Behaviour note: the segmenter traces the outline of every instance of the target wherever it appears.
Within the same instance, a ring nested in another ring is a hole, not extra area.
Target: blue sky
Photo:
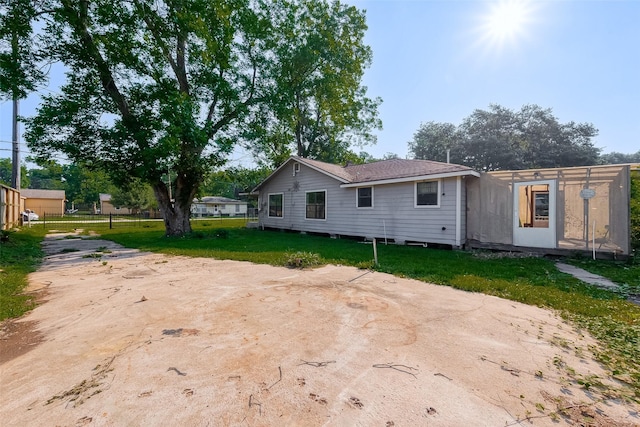
[[[555,116],[563,123],[571,121],[592,123],[600,132],[593,142],[605,152],[636,153],[640,148],[640,0],[550,0],[546,1],[424,0],[343,0],[367,11],[368,32],[365,39],[373,51],[373,63],[363,82],[369,89],[369,96],[383,98],[380,114],[384,127],[378,134],[378,144],[362,148],[378,158],[389,151],[405,158],[408,144],[421,123],[432,121],[458,124],[476,109],[486,109],[492,102],[517,111],[526,103],[552,109]],[[0,157],[11,157],[11,102],[1,102],[0,107]],[[504,4],[521,3],[525,12],[510,15],[513,27],[500,32],[499,22],[493,18],[504,9]],[[21,115],[31,115],[39,102],[37,94],[21,103]],[[61,75],[54,70],[51,89],[60,83]]]
[[[485,109],[493,103],[516,110],[528,103],[551,109],[560,122],[590,122],[600,131],[593,143],[605,152],[636,153],[640,148],[640,0],[581,1],[557,0],[522,2],[506,1],[348,0],[349,3],[367,11],[368,32],[365,40],[373,48],[374,62],[364,78],[371,96],[380,96],[384,101],[379,111],[385,128],[378,134],[378,144],[364,150],[378,156],[390,151],[404,157],[407,152],[407,144],[422,123],[433,121],[459,124],[476,109]],[[491,24],[494,11],[512,3],[521,3],[527,11],[512,31],[501,38]]]

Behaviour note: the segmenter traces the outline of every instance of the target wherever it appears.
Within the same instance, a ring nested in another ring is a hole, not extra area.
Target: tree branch
[[[151,11],[138,1],[134,1],[135,5],[141,14],[146,25],[157,45],[161,48],[162,52],[174,73],[178,82],[181,92],[189,94],[189,86],[187,78],[185,62],[185,52],[186,40],[181,36],[183,35],[178,33],[176,47],[176,57],[175,61],[168,47],[160,35],[160,30],[150,17]]]
[[[88,54],[94,62],[103,88],[108,95],[115,102],[117,107],[124,119],[128,119],[133,116],[129,106],[126,100],[120,91],[115,81],[107,63],[100,52],[87,26],[88,12],[88,0],[82,0],[80,3],[80,11],[74,9],[75,2],[70,0],[62,0],[61,2],[65,13],[69,16],[69,24],[79,37],[82,44]]]
[[[211,122],[214,112],[215,114],[215,109],[217,105],[218,99],[218,94],[217,91],[214,95],[207,115],[206,122]],[[222,81],[224,73],[224,70],[221,66],[219,73],[219,77]]]
[[[255,90],[255,84],[257,76],[257,66],[251,55],[251,52],[249,52],[253,64],[253,68],[250,89],[247,99],[234,109],[226,114],[218,121],[213,125],[206,136],[210,139],[222,128],[238,117],[242,109],[248,107],[259,100],[254,98]],[[207,119],[207,123],[210,123],[214,112],[215,105],[212,102]],[[221,74],[222,76],[222,69]]]

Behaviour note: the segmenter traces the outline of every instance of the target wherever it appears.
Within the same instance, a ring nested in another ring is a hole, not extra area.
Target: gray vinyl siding
[[[300,170],[294,177],[292,164],[284,167],[260,188],[260,222],[263,227],[349,236],[360,236],[370,238],[387,238],[402,242],[423,242],[456,245],[456,177],[441,180],[439,207],[415,207],[415,182],[381,185],[373,187],[373,208],[357,208],[357,188],[340,188],[341,182],[327,175],[300,164]],[[326,191],[327,214],[325,220],[313,220],[305,218],[305,194],[310,191]],[[269,218],[267,210],[269,193],[284,193],[283,218]],[[464,225],[464,213],[461,217],[462,224],[461,237],[463,243],[466,232]],[[462,205],[462,213],[466,202],[463,190]],[[461,185],[464,191],[464,179]]]
[[[466,242],[467,213],[467,197],[466,184],[468,179],[474,179],[471,177],[461,177],[461,210],[460,214],[461,218],[460,217],[461,224],[460,241],[460,245],[464,245]]]

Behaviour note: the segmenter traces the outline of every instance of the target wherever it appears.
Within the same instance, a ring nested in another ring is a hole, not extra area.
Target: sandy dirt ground
[[[596,375],[611,390],[619,388],[593,360],[590,349],[594,341],[557,317],[553,312],[481,294],[474,294],[350,267],[328,266],[312,270],[297,270],[247,263],[140,253],[102,240],[71,239],[55,234],[44,241],[48,256],[39,271],[30,276],[30,291],[39,293],[42,304],[17,322],[5,322],[0,333],[0,425],[5,426],[161,426],[488,426],[531,425],[640,426],[639,408],[579,386],[573,379]]]

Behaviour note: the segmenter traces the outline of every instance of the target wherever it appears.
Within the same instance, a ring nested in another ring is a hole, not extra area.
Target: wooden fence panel
[[[0,230],[7,230],[20,225],[20,192],[17,190],[7,186],[0,185]]]

